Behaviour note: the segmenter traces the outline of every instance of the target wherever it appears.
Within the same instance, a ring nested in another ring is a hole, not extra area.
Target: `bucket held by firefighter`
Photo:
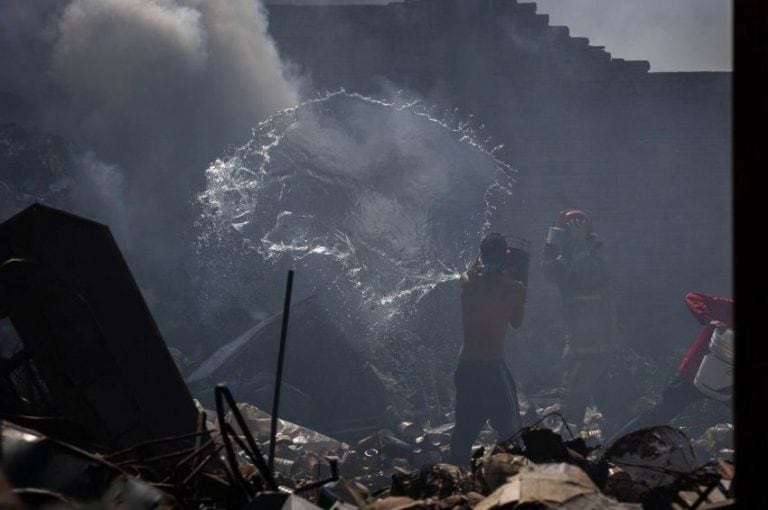
[[[507,265],[505,273],[524,284],[522,289],[523,294],[510,318],[510,324],[516,328],[522,324],[527,291],[529,260],[530,260],[529,249],[529,243],[527,240],[513,236],[505,236],[507,243]]]
[[[732,394],[733,374],[734,330],[729,328],[722,331],[715,329],[710,340],[709,352],[703,359],[694,379],[694,385],[703,393],[712,398],[723,401],[729,400]]]
[[[522,282],[527,286],[528,278],[528,270],[530,257],[529,252],[529,243],[527,240],[513,236],[504,236],[507,243],[507,271],[514,275],[516,279]]]
[[[550,226],[548,232],[545,243],[551,244],[561,248],[568,243],[570,239],[570,235],[566,229],[555,226]]]

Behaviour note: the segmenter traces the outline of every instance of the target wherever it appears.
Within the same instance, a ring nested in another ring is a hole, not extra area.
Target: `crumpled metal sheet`
[[[235,356],[247,343],[250,340],[275,319],[281,316],[281,314],[275,314],[247,330],[243,333],[217,350],[186,377],[185,381],[189,384],[200,381],[212,376],[221,366]]]
[[[634,491],[638,494],[672,484],[683,474],[689,473],[697,467],[697,461],[689,439],[681,430],[668,426],[657,426],[632,432],[616,440],[603,455],[603,460],[611,464],[621,467],[632,479]]]

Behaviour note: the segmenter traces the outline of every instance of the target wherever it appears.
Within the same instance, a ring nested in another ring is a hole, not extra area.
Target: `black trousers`
[[[470,461],[472,444],[488,419],[493,428],[498,432],[499,440],[507,439],[520,429],[521,423],[515,383],[503,360],[493,361],[474,361],[460,360],[454,378],[456,393],[455,424],[451,442],[451,463],[460,466],[467,466]]]
[[[574,354],[569,353],[565,360],[567,367],[562,379],[560,391],[561,395],[561,412],[568,422],[576,424],[577,428],[582,428],[586,409],[590,406],[605,389],[598,386],[613,358],[612,353],[606,352],[604,353]],[[607,410],[600,407],[599,403],[595,402],[604,414]]]

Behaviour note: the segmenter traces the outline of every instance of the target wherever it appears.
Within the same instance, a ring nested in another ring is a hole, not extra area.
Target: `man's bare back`
[[[504,344],[506,331],[509,326],[518,327],[522,322],[525,297],[525,286],[516,276],[524,274],[516,262],[502,234],[492,232],[485,236],[480,245],[480,254],[465,273],[460,276],[463,328],[464,338],[454,376],[455,394],[455,424],[450,445],[451,463],[466,466],[471,455],[472,444],[486,421],[497,431],[500,437],[507,438],[519,430],[521,423],[517,394],[514,380],[504,360]]]
[[[461,285],[462,316],[464,339],[459,358],[469,360],[498,360],[503,359],[506,331],[509,326],[518,327],[522,321],[525,292],[525,284],[503,273],[483,275],[472,269],[461,275],[460,281]]]

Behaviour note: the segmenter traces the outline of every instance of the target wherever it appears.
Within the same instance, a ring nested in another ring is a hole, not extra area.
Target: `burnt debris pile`
[[[3,335],[0,356],[0,508],[152,508],[263,509],[280,508],[369,510],[539,508],[600,509],[663,508],[685,509],[726,508],[734,505],[731,424],[711,426],[692,442],[681,429],[661,425],[633,431],[607,445],[601,444],[600,413],[589,414],[584,427],[575,433],[550,403],[520,397],[526,425],[510,438],[498,438],[490,428],[483,429],[465,467],[448,464],[453,426],[451,412],[420,417],[403,409],[409,395],[394,395],[397,381],[389,381],[385,373],[356,355],[343,334],[323,313],[314,296],[290,304],[291,272],[284,311],[247,330],[181,378],[182,355],[169,352],[107,226],[36,204],[0,225],[0,317]],[[285,342],[290,310],[290,342]]]

